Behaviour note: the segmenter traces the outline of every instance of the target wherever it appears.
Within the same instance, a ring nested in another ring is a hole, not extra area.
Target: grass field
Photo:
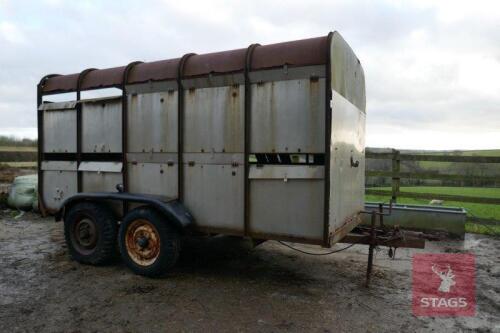
[[[456,151],[450,151],[434,152],[426,153],[432,155],[442,155],[447,156],[445,155],[462,156],[490,156],[495,157],[500,156],[500,149],[496,149],[494,150],[478,150]],[[426,169],[441,170],[445,170],[451,166],[455,162],[447,162],[425,161],[421,161],[417,163],[422,167]]]
[[[489,150],[474,150],[452,151],[432,151],[428,152],[424,151],[414,151],[417,153],[421,153],[425,152],[426,154],[437,155],[444,155],[465,156],[500,156],[500,149],[493,149]]]
[[[30,146],[0,146],[0,168],[10,167],[11,168],[32,168],[36,167],[36,154],[37,148]]]
[[[457,187],[444,187],[422,186],[415,186],[411,187],[401,187],[400,192],[428,193],[457,195],[472,196],[477,197],[500,198],[500,188]],[[442,206],[462,207],[466,209],[468,216],[490,219],[500,220],[500,205],[472,203],[468,203],[452,201],[444,201]],[[470,232],[493,234],[500,234],[500,226],[484,226],[468,223],[465,229]],[[391,187],[377,187],[376,190],[388,190],[388,196],[370,195],[366,195],[365,200],[379,202],[389,202]],[[416,204],[429,204],[430,199],[398,198],[397,203]]]
[[[467,156],[500,156],[500,149],[496,149],[492,150],[478,150],[462,151],[461,150],[460,155]]]
[[[37,162],[1,162],[0,164],[0,168],[2,167],[21,168],[36,168],[37,166]]]
[[[13,151],[30,152],[35,152],[37,151],[37,147],[32,147],[14,146],[0,146],[0,152],[9,152]]]

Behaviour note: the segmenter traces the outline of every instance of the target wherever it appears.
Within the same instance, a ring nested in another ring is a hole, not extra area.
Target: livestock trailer
[[[195,233],[235,235],[260,240],[277,240],[331,246],[339,241],[359,223],[364,204],[365,84],[363,69],[357,57],[338,32],[321,37],[267,45],[252,44],[248,48],[199,55],[190,53],[179,58],[152,62],[133,62],[125,66],[106,69],[88,69],[71,75],[46,75],[38,85],[38,164],[40,209],[45,214],[55,214],[57,220],[64,220],[66,241],[71,255],[80,262],[97,264],[110,259],[118,241],[123,260],[136,273],[152,276],[162,274],[176,263],[180,246],[180,237]],[[122,92],[117,96],[88,99],[80,98],[83,91],[117,87]],[[73,93],[70,101],[50,102],[48,95]]]

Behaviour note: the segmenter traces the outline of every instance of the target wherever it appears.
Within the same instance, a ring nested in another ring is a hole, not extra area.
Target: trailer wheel
[[[120,227],[119,236],[120,251],[123,260],[130,269],[137,274],[152,277],[164,275],[168,270],[174,266],[178,259],[180,250],[180,236],[176,229],[162,216],[154,210],[147,208],[136,208],[126,215]]]
[[[70,208],[64,220],[65,238],[71,256],[77,261],[81,263],[98,265],[108,262],[114,257],[116,245],[117,233],[117,223],[110,209],[104,205],[87,202],[83,202],[77,204]]]

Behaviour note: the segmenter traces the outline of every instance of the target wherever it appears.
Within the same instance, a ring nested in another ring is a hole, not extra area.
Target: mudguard
[[[90,193],[79,193],[68,198],[64,201],[61,207],[55,215],[56,222],[64,218],[67,208],[79,202],[86,201],[98,202],[107,201],[116,201],[138,203],[145,204],[155,209],[165,216],[171,223],[180,230],[183,231],[189,228],[194,223],[194,219],[184,205],[176,199],[160,196],[119,192],[94,192]]]

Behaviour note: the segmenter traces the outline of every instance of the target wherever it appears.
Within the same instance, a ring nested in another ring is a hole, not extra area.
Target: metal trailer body
[[[187,54],[181,58],[147,63],[132,63],[127,66],[101,70],[90,69],[77,74],[48,76],[42,79],[38,87],[40,209],[50,213],[57,213],[73,195],[98,192],[113,193],[118,183],[122,184],[125,192],[138,197],[150,195],[163,196],[181,203],[193,217],[192,228],[199,231],[322,245],[328,247],[339,241],[359,223],[364,201],[365,82],[361,63],[338,32],[322,37],[262,46],[255,44],[243,49],[201,55]],[[118,87],[124,92],[120,97],[81,100],[81,91],[105,88]],[[108,196],[120,218],[135,205],[145,204]],[[45,95],[76,92],[76,101],[51,103],[43,100]]]

